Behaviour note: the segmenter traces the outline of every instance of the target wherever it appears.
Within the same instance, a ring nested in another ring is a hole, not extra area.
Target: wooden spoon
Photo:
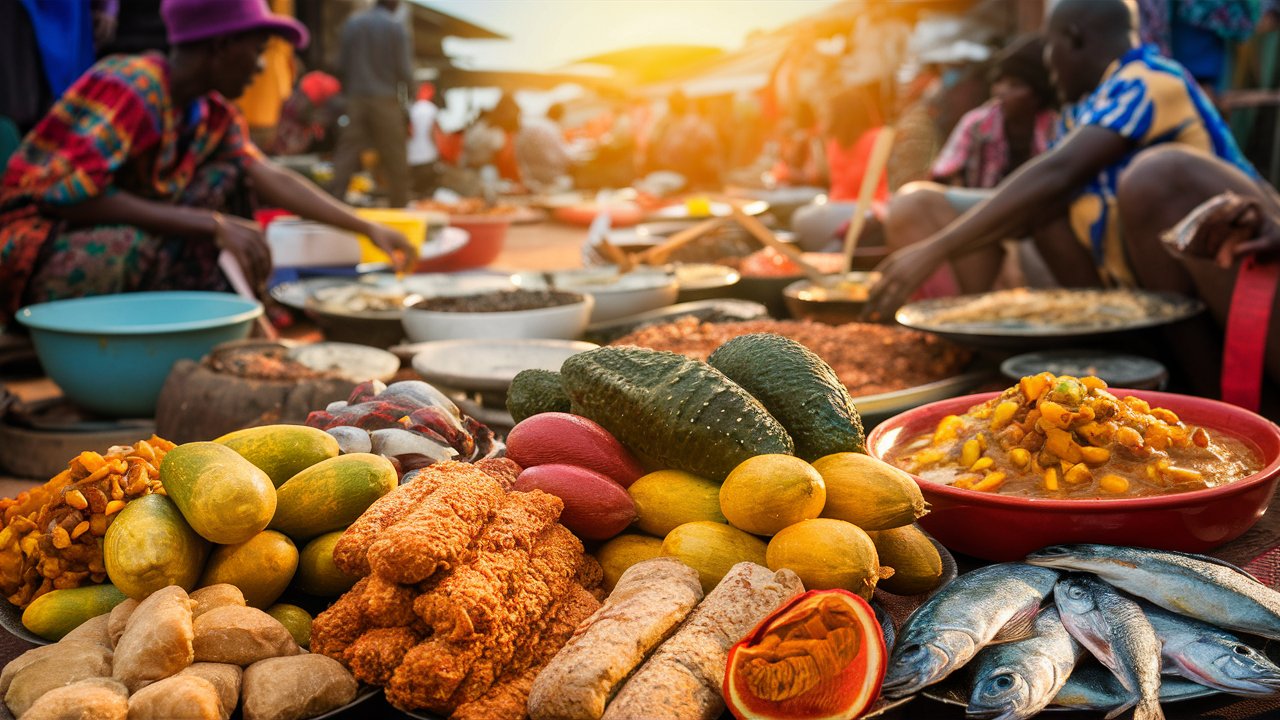
[[[705,220],[671,235],[667,240],[638,254],[635,259],[641,263],[652,265],[660,265],[665,264],[673,252],[697,240],[722,226],[727,221],[723,218],[716,217]]]
[[[893,143],[895,132],[892,127],[883,127],[876,137],[861,184],[854,213],[844,238],[843,277],[852,270],[852,262],[860,235],[865,225],[866,215],[870,208],[875,190],[887,164]]]
[[[818,269],[803,259],[800,252],[789,245],[778,240],[775,235],[756,218],[748,214],[735,202],[727,199],[735,220],[754,237],[766,246],[774,249],[794,262],[813,283],[820,285],[827,285],[827,277]]]

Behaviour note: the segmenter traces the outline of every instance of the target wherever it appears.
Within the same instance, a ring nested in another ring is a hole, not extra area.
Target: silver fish
[[[1054,590],[1055,600],[1066,630],[1100,662],[1114,673],[1129,694],[1129,702],[1108,714],[1108,720],[1135,705],[1134,720],[1153,720],[1164,717],[1158,702],[1161,672],[1160,643],[1151,625],[1136,602],[1123,596],[1109,585],[1090,575],[1073,575],[1060,580]]]
[[[1054,706],[1076,710],[1108,712],[1127,706],[1131,701],[1130,694],[1110,671],[1092,662],[1087,661],[1079,663],[1053,701]],[[1179,677],[1167,677],[1162,680],[1159,697],[1162,702],[1168,702],[1215,695],[1217,691]]]
[[[1026,636],[1043,600],[1051,590],[1058,577],[1057,572],[1020,563],[990,565],[959,577],[938,591],[913,612],[899,631],[882,686],[882,694],[889,698],[903,697],[941,680],[966,663],[984,646],[994,640],[1013,640]]]
[[[1139,603],[1162,643],[1163,673],[1178,675],[1212,688],[1238,695],[1270,695],[1280,690],[1280,669],[1263,654],[1228,632],[1193,619],[1166,611],[1147,603]]]
[[[1081,544],[1048,547],[1028,555],[1027,562],[1039,566],[1093,573],[1115,587],[1147,600],[1167,610],[1192,617],[1222,628],[1280,640],[1280,595],[1237,568],[1211,558],[1181,553],[1127,547]]]
[[[975,667],[974,682],[966,712],[967,716],[997,720],[1020,720],[1035,716],[1049,704],[1066,682],[1083,651],[1063,626],[1057,608],[1050,606],[1041,610],[1034,621],[1031,636],[1023,640],[988,646],[980,651],[974,661]]]

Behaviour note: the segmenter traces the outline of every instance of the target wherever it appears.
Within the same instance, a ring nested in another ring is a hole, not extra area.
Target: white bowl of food
[[[535,290],[519,288],[456,296],[440,296],[427,298],[406,309],[402,317],[405,332],[411,342],[421,342],[457,339],[507,339],[526,338],[577,339],[585,330],[595,303],[590,295],[559,290]]]
[[[594,307],[589,322],[595,324],[633,315],[670,305],[676,300],[680,287],[677,277],[669,271],[659,268],[642,267],[620,274],[615,265],[588,268],[545,272],[527,272],[514,274],[511,279],[518,287],[530,289],[557,289],[589,295],[594,298]]]

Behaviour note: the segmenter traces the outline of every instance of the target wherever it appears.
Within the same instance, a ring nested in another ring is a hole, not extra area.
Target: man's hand
[[[270,250],[259,224],[240,218],[214,214],[217,227],[215,241],[218,247],[229,252],[236,259],[243,270],[250,285],[261,298],[266,296],[266,284],[272,269]]]
[[[366,234],[374,244],[389,257],[395,271],[403,273],[412,272],[416,264],[418,255],[417,250],[402,233],[388,227],[374,224]]]
[[[896,251],[879,264],[876,269],[881,275],[881,279],[871,288],[869,300],[862,313],[863,320],[882,322],[891,320],[896,312],[930,275],[936,271],[946,260],[931,242],[927,241]]]

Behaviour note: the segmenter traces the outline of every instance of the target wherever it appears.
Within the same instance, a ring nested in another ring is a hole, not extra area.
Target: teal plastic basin
[[[264,312],[261,303],[227,293],[186,291],[142,292],[54,301],[28,306],[18,311],[16,319],[28,327],[41,366],[68,398],[87,410],[108,417],[152,417],[161,388],[172,366],[180,359],[198,360],[219,343],[247,337],[255,319]]]

